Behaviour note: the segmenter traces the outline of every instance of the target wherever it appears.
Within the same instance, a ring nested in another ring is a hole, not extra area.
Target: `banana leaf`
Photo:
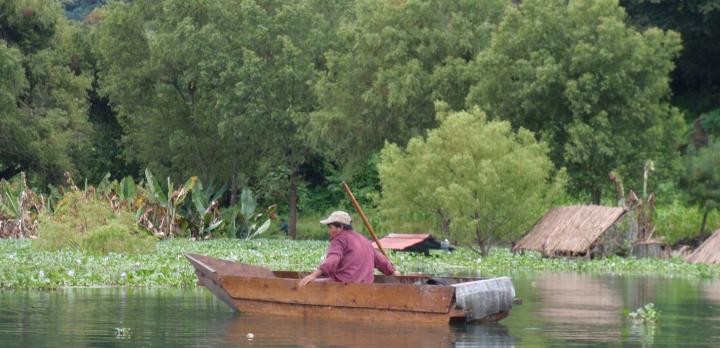
[[[244,187],[241,196],[241,207],[240,211],[246,222],[248,222],[252,220],[255,211],[257,206],[257,202],[254,198],[251,191],[248,187]]]
[[[168,198],[164,191],[163,191],[161,186],[152,173],[149,169],[145,169],[145,174],[147,182],[146,185],[151,195],[151,198],[157,203],[166,204]]]
[[[249,240],[257,236],[262,234],[268,230],[270,228],[271,224],[271,219],[267,219],[261,226],[257,228],[257,230],[245,239]],[[253,230],[256,226],[256,223],[252,226]]]
[[[120,199],[125,201],[130,202],[134,201],[136,194],[136,186],[134,180],[131,176],[127,176],[120,180],[119,184],[118,195]]]

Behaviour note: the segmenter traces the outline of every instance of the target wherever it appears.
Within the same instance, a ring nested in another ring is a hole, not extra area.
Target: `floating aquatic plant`
[[[184,257],[183,253],[193,253],[259,265],[279,270],[311,271],[319,264],[327,249],[327,241],[298,241],[275,239],[240,240],[236,239],[219,239],[200,242],[178,239],[160,241],[151,253],[131,255],[112,253],[103,256],[75,250],[42,251],[32,248],[29,240],[6,239],[0,241],[0,260],[4,260],[0,272],[0,289],[54,289],[64,287],[116,286],[145,287],[195,287],[196,278],[192,267]],[[720,278],[720,265],[690,264],[680,259],[643,259],[612,257],[588,260],[580,259],[546,258],[537,253],[515,254],[506,249],[495,249],[486,257],[478,258],[478,254],[470,249],[460,248],[450,253],[434,249],[428,258],[418,253],[390,252],[389,256],[402,273],[418,272],[436,274],[451,274],[468,276],[531,275],[538,272],[569,272],[604,275],[647,275],[684,278]]]
[[[628,316],[634,323],[639,324],[647,324],[652,325],[658,322],[660,313],[660,311],[656,310],[653,303],[649,303],[630,313],[629,312]]]
[[[117,327],[115,329],[115,334],[116,338],[121,339],[131,338],[131,328]]]

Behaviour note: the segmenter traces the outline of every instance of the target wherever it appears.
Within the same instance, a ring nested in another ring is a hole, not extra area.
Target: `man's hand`
[[[399,271],[395,270],[393,273],[393,276],[401,276],[401,273]]]
[[[313,281],[318,278],[321,274],[321,270],[315,270],[310,274],[305,277],[301,280],[300,281],[298,285],[298,289],[300,289],[312,281]]]

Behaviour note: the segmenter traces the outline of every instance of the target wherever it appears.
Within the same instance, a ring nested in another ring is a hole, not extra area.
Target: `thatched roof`
[[[699,263],[716,264],[720,264],[720,229],[716,231],[696,249],[693,253],[686,257],[687,262]]]
[[[623,208],[589,205],[585,206],[572,206],[553,208],[514,246],[513,250],[536,250],[548,255],[568,254],[573,255],[586,253],[599,237],[619,219],[626,212]]]

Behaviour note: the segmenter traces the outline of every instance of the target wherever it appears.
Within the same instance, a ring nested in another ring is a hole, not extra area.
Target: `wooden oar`
[[[374,231],[363,211],[350,189],[348,185],[343,180],[342,184],[345,191],[348,195],[350,199],[352,204],[356,211],[360,216],[373,239],[376,243],[380,252],[389,260],[389,258],[382,247],[381,243],[376,236]]]

